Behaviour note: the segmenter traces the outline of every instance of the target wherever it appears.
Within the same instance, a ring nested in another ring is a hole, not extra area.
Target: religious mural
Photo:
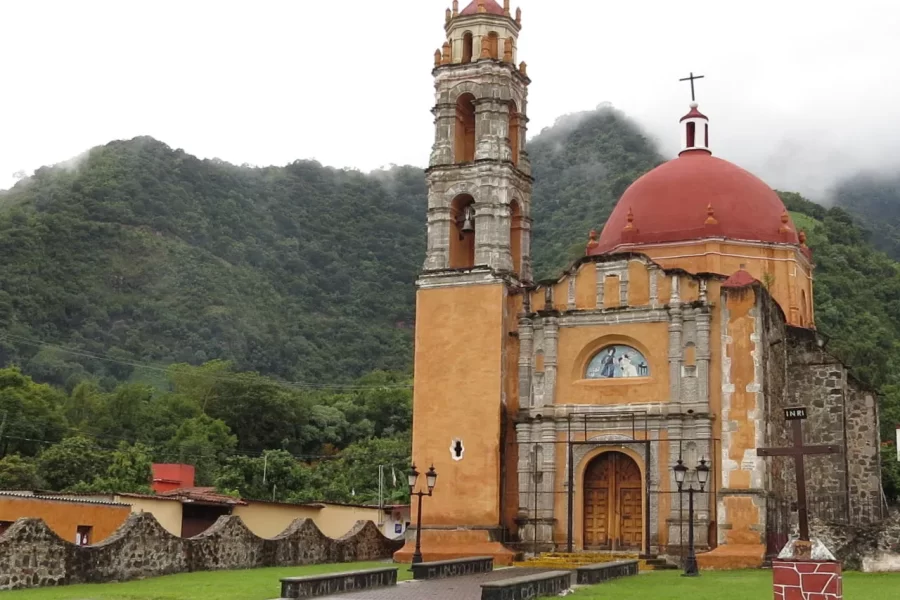
[[[649,376],[649,367],[646,359],[640,352],[632,347],[624,345],[612,345],[604,348],[594,356],[588,366],[586,376],[589,379],[623,378],[644,377]]]

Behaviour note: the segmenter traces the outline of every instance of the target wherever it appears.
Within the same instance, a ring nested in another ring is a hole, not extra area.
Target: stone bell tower
[[[521,10],[511,15],[508,1],[476,0],[461,11],[456,0],[446,14],[446,42],[435,54],[435,139],[427,172],[428,197],[427,256],[417,286],[413,436],[413,460],[422,472],[433,464],[439,476],[433,496],[425,499],[422,514],[422,552],[426,561],[473,555],[494,555],[497,564],[509,564],[513,555],[499,543],[501,532],[513,528],[518,502],[516,485],[516,446],[512,416],[518,411],[517,366],[518,354],[517,317],[522,308],[524,283],[532,281],[530,249],[532,180],[525,145],[528,76],[525,63],[517,64],[517,43],[521,25]],[[396,555],[397,560],[411,559],[414,540]]]

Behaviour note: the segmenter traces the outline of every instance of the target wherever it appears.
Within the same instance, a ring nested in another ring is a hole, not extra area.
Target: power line
[[[267,382],[257,382],[249,381],[236,374],[226,375],[208,374],[184,371],[175,371],[178,375],[192,377],[198,379],[208,379],[216,381],[239,383],[246,385],[262,385],[270,383],[303,391],[315,390],[354,391],[363,391],[385,389],[413,389],[412,384],[326,384],[306,382],[288,382],[272,379]],[[141,369],[159,372],[167,375],[172,373],[172,367],[161,367],[145,363],[114,358],[108,355],[79,350],[45,342],[38,340],[4,332],[0,335],[0,339],[7,339],[34,347],[51,349],[73,355]]]

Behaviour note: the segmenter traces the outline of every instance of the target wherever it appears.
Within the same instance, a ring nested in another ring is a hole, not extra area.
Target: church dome
[[[486,13],[501,16],[505,16],[505,12],[502,6],[501,6],[494,0],[483,0],[483,5],[484,3]],[[460,12],[460,15],[464,16],[477,15],[479,12],[479,0],[473,0],[467,7]]]
[[[686,241],[707,238],[719,238],[776,243],[799,244],[799,238],[782,201],[766,183],[747,171],[727,161],[712,156],[708,148],[708,119],[692,104],[691,111],[682,121],[690,123],[683,138],[684,148],[679,157],[656,168],[633,183],[621,197],[605,226],[599,240],[589,246],[588,255],[604,254],[622,246]]]

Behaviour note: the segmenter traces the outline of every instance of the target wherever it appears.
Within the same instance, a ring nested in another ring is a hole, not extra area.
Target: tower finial
[[[706,225],[714,225],[718,224],[718,220],[715,217],[715,212],[713,207],[711,203],[707,206],[707,218],[705,222]]]
[[[635,229],[634,222],[634,216],[633,211],[631,207],[629,207],[627,218],[627,224],[623,230],[626,231],[632,231]]]
[[[435,52],[434,57],[434,65],[436,68],[441,66],[442,60],[442,53],[441,49],[437,49]]]
[[[452,17],[455,18],[459,15],[459,0],[453,0],[452,7]]]
[[[523,61],[522,61],[519,66],[519,70],[522,75],[527,76],[527,63]]]
[[[511,13],[510,12],[510,0],[504,0],[503,8],[505,16],[509,17]]]
[[[480,13],[486,13],[487,9],[485,5],[485,0],[478,0],[477,7],[477,12]]]
[[[517,25],[521,26],[522,24],[522,11],[520,7],[518,7],[516,11],[516,16],[515,20],[517,24]]]
[[[451,51],[451,45],[449,41],[448,41],[443,44],[442,60],[442,64],[446,65],[450,64],[452,60]]]
[[[450,8],[449,7],[446,11],[445,22],[448,23],[452,20],[453,16]]]
[[[788,233],[792,231],[791,227],[789,226],[790,216],[785,208],[781,216],[781,222],[782,224],[779,229],[779,233]]]

